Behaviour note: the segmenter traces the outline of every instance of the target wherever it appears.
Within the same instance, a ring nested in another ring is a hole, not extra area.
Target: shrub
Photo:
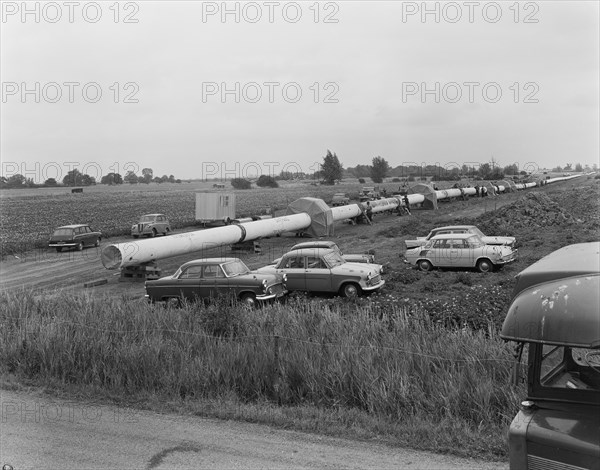
[[[365,183],[365,179],[364,178],[360,178],[358,179],[359,183],[363,184]]]
[[[401,179],[397,177],[393,178],[392,177],[392,182],[397,182],[395,183],[400,182],[401,182]]]
[[[250,181],[240,178],[235,178],[231,180],[231,185],[236,189],[251,189],[251,185]]]
[[[279,186],[278,184],[273,177],[266,175],[261,175],[258,179],[256,183],[257,186],[261,187],[265,187],[278,188]]]

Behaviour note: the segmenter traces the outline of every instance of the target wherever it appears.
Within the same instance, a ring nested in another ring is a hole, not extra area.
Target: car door
[[[306,256],[305,278],[306,286],[306,290],[310,292],[332,292],[332,276],[330,270],[320,256],[316,255]]]
[[[187,267],[185,270],[184,269],[174,284],[174,292],[169,292],[169,295],[174,295],[182,297],[189,300],[194,300],[202,296],[203,289],[201,289],[202,273],[203,265],[195,265]]]
[[[74,236],[73,238],[75,243],[77,244],[81,242],[85,245],[86,243],[87,245],[85,238],[85,232],[84,227],[78,227],[74,229]]]
[[[282,274],[286,274],[287,278],[286,286],[288,290],[295,290],[304,291],[306,290],[305,267],[305,257],[302,255],[291,255],[282,259],[277,269],[277,273]]]
[[[438,240],[434,240],[431,249],[427,250],[427,255],[435,266],[447,266],[448,259],[446,254],[447,246],[447,239],[440,239]]]
[[[85,239],[84,244],[87,245],[94,245],[95,243],[95,239],[94,234],[88,225],[84,227],[82,227],[83,233],[84,231],[83,235]]]

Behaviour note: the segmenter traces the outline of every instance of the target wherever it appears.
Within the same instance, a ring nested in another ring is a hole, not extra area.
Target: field
[[[27,251],[15,244],[2,262],[0,363],[5,380],[46,387],[65,393],[82,393],[122,400],[134,400],[137,405],[219,417],[250,420],[287,427],[472,456],[506,458],[506,430],[524,390],[509,385],[512,349],[497,337],[509,302],[515,275],[531,263],[561,246],[600,239],[600,180],[586,177],[531,190],[487,198],[441,203],[438,211],[413,210],[413,216],[377,215],[372,226],[336,224],[335,240],[346,253],[374,250],[377,261],[387,266],[386,285],[381,293],[352,302],[333,297],[293,296],[288,303],[251,312],[218,304],[206,308],[192,305],[179,310],[152,308],[142,303],[143,284],[121,283],[100,264],[95,248],[79,253],[50,253],[44,248]],[[138,213],[165,211],[179,228],[193,222],[194,191],[185,192],[175,185],[149,191],[122,191],[117,194],[102,188],[79,195],[14,195],[3,199],[2,237],[17,233],[34,247],[39,246],[51,226],[80,221],[114,225],[110,242],[121,240]],[[402,263],[403,239],[424,234],[435,226],[466,222],[478,225],[487,235],[516,235],[519,246],[519,261],[490,274],[465,271],[418,272]],[[298,185],[287,188],[237,192],[239,214],[268,206],[276,210],[302,195],[329,198],[335,191],[357,193],[359,185],[324,187]],[[263,253],[242,256],[252,269],[265,264],[298,240],[292,236],[261,240]],[[22,213],[22,228],[35,213],[46,217],[36,231],[42,237],[35,240],[22,229],[7,228]],[[198,253],[160,261],[165,275]],[[105,276],[109,283],[93,289],[81,289],[82,281]],[[53,208],[63,213],[61,221],[46,213]],[[79,214],[88,214],[86,220],[72,220]]]

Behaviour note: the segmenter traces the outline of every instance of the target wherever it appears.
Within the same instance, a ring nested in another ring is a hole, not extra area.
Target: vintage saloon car
[[[287,292],[285,284],[285,276],[251,271],[239,258],[207,258],[190,261],[182,265],[173,275],[150,281],[145,282],[146,298],[150,302],[175,300],[179,302],[183,300],[194,301],[205,299],[215,298],[221,295],[229,295],[250,306],[254,306],[258,302],[268,301],[284,296]]]
[[[478,235],[468,234],[451,234],[439,235],[432,238],[423,246],[407,250],[404,255],[405,262],[417,266],[420,270],[429,271],[435,267],[450,268],[475,268],[482,272],[489,272],[498,267],[516,260],[518,250],[506,245],[487,245]]]
[[[160,233],[167,236],[171,231],[171,227],[168,218],[163,214],[148,214],[140,217],[137,224],[132,225],[131,230],[131,235],[136,238],[143,236],[155,237]]]
[[[386,283],[381,277],[382,266],[374,263],[348,263],[336,250],[321,248],[304,248],[290,251],[283,256],[277,264],[266,266],[257,270],[258,272],[283,274],[287,276],[286,287],[292,291],[304,291],[322,293],[338,293],[343,296],[348,297],[360,296],[363,292],[371,292],[380,289]]]
[[[446,226],[433,229],[426,237],[416,237],[416,239],[409,240],[405,240],[406,249],[411,249],[419,246],[423,246],[434,236],[445,234],[457,234],[468,233],[478,235],[487,245],[505,245],[514,247],[516,242],[516,238],[507,236],[485,236],[476,226],[470,225],[458,225],[454,226]]]
[[[518,276],[513,298],[500,335],[504,340],[517,342],[514,380],[518,383],[522,372],[527,380],[527,396],[508,431],[510,469],[600,469],[600,241],[572,245],[559,249],[523,270]],[[525,366],[520,363],[523,356],[527,358]]]
[[[99,247],[102,235],[100,232],[93,231],[87,224],[78,224],[76,225],[68,225],[57,228],[53,233],[50,238],[48,247],[55,248],[57,252],[61,252],[65,248],[75,248],[80,251],[87,246],[92,246]]]
[[[331,205],[335,207],[336,206],[341,206],[349,204],[350,199],[346,193],[335,193],[332,198],[332,202]]]

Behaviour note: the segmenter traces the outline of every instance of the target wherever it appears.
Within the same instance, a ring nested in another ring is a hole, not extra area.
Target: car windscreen
[[[338,253],[334,252],[329,252],[331,253],[326,253],[323,257],[324,260],[329,268],[334,268],[332,267],[338,266],[345,263],[345,261]]]
[[[246,274],[250,272],[249,268],[240,260],[236,260],[234,261],[228,262],[221,265],[223,270],[227,277],[237,276],[239,275]]]
[[[469,232],[477,235],[481,237],[485,236],[477,227],[473,227],[469,229]]]
[[[152,216],[142,216],[139,221],[140,223],[143,222],[153,222],[155,218]]]

